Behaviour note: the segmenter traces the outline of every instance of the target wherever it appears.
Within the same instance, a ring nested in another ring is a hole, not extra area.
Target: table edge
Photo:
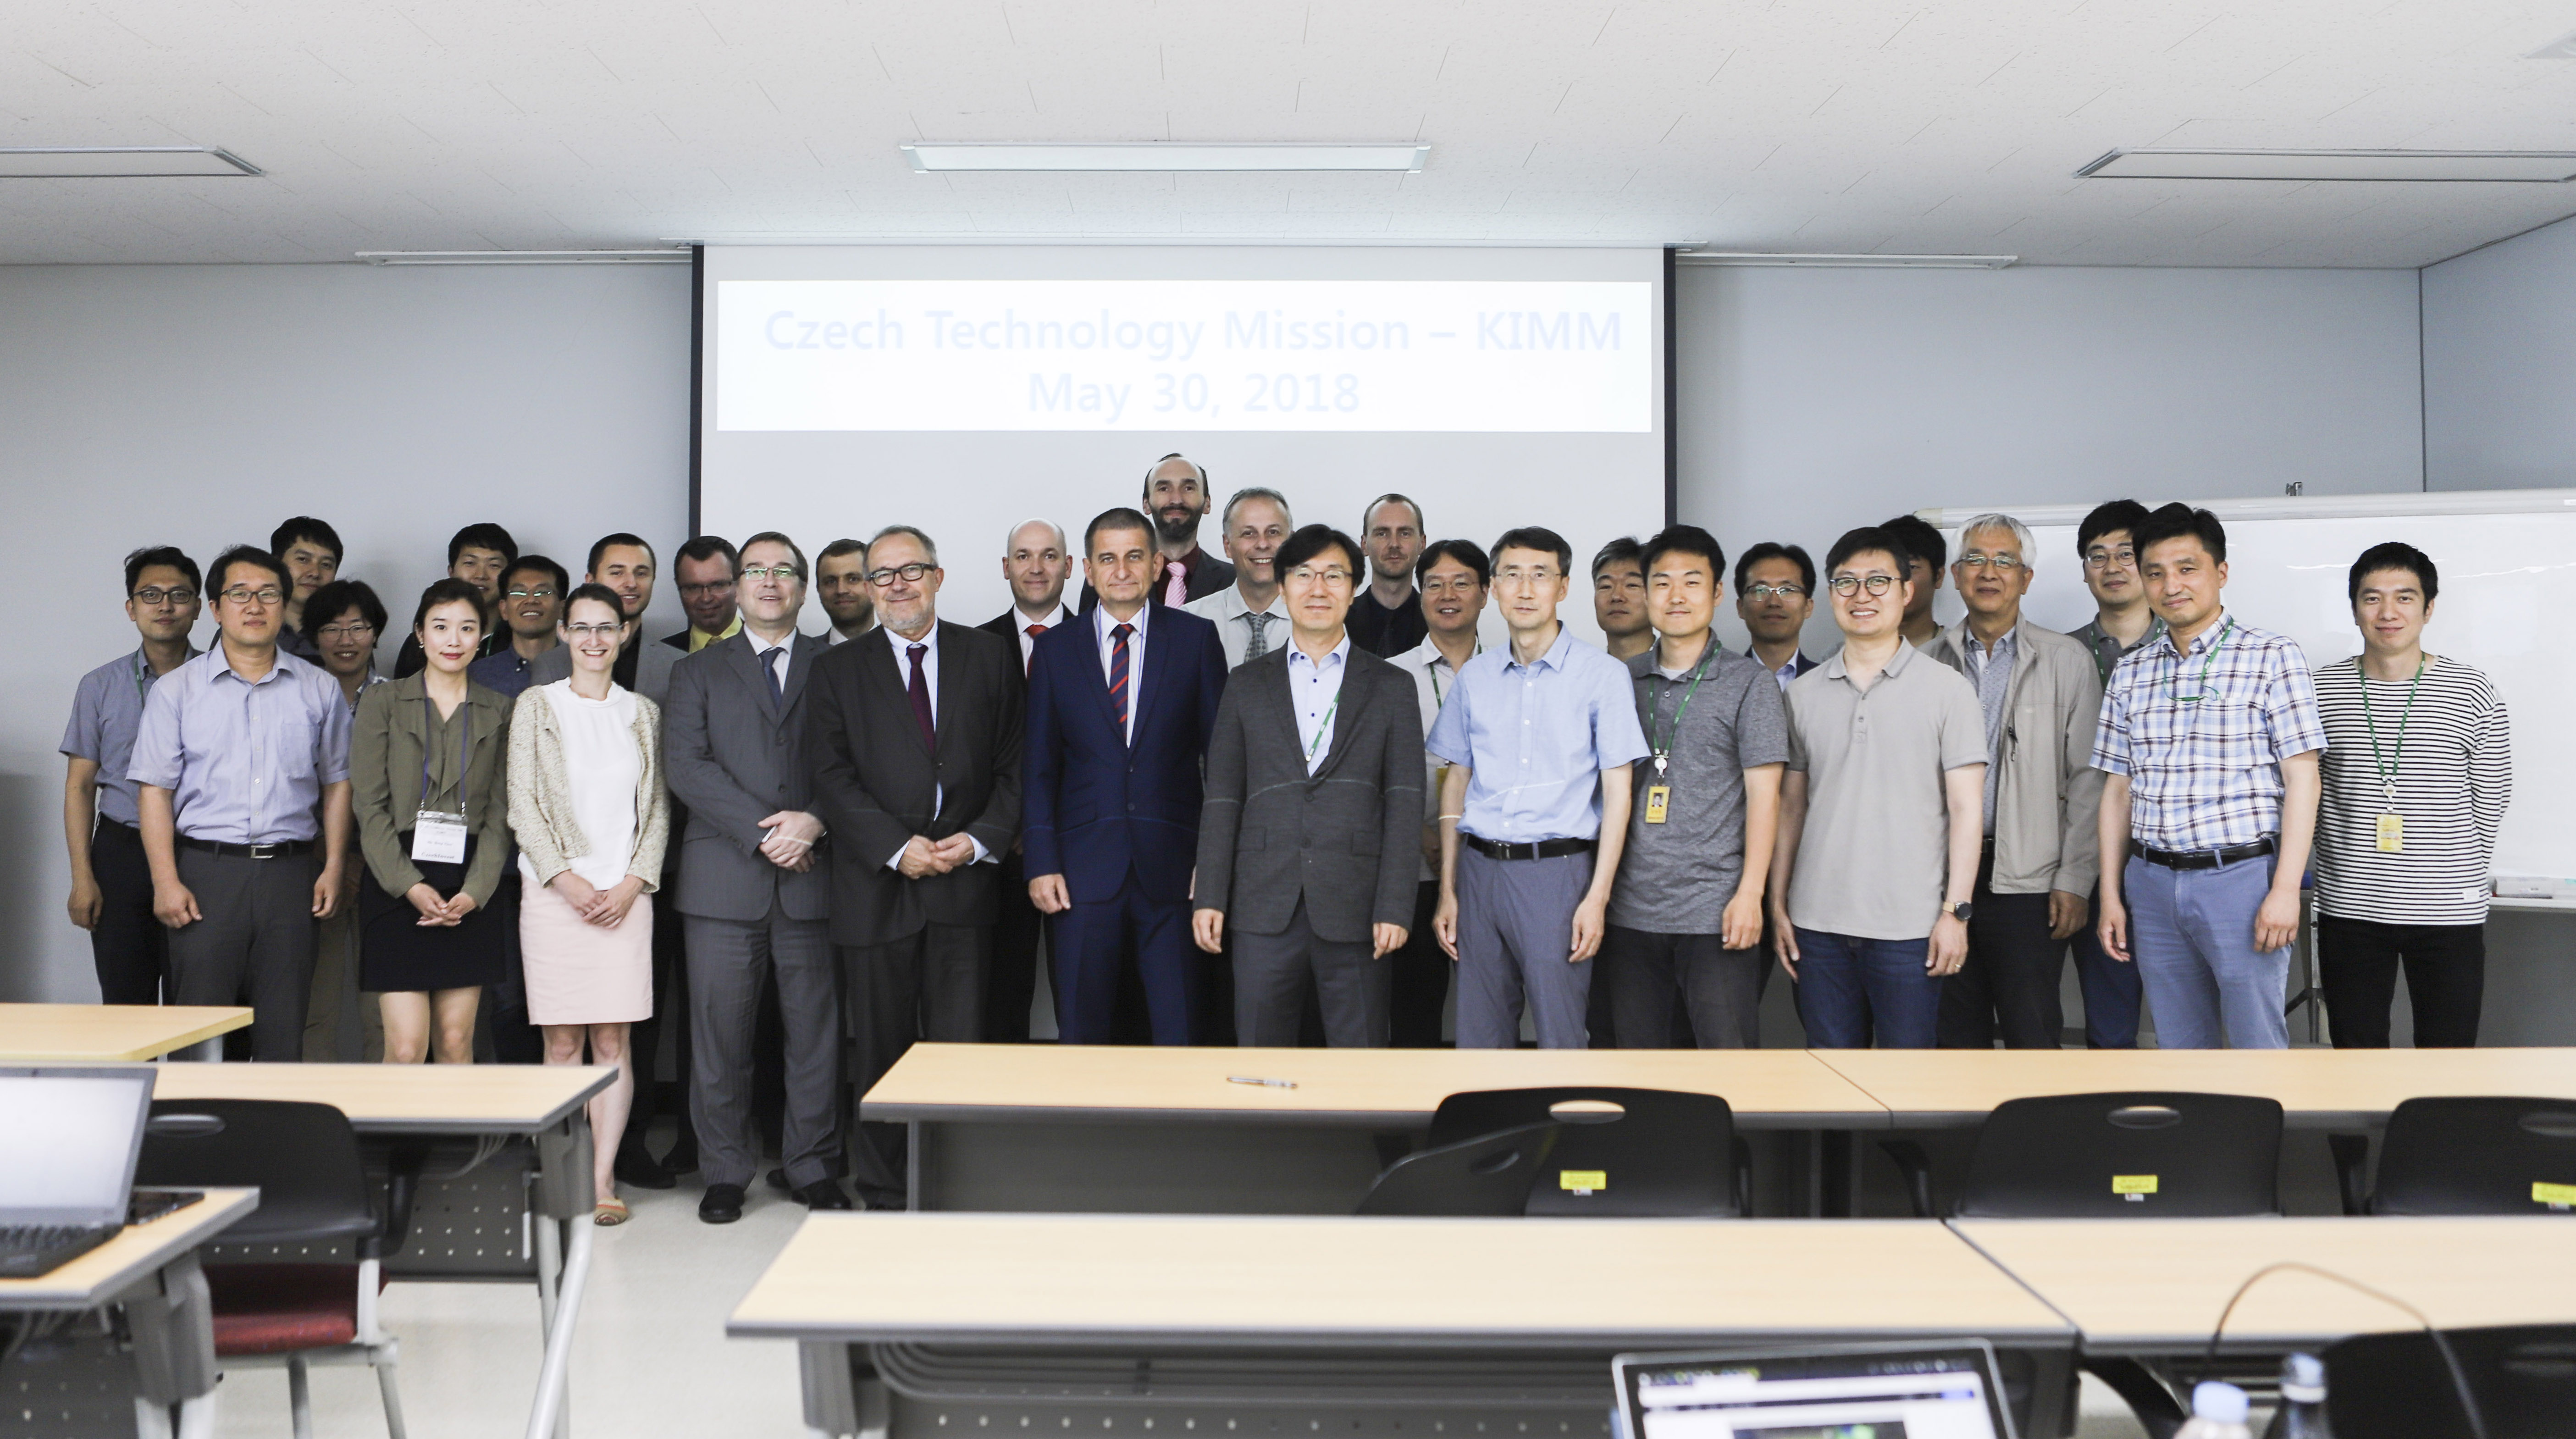
[[[57,1311],[85,1312],[109,1302],[146,1275],[159,1270],[180,1254],[205,1244],[259,1207],[256,1189],[222,1187],[205,1190],[205,1198],[148,1222],[144,1229],[186,1216],[209,1204],[225,1204],[229,1212],[210,1216],[183,1240],[167,1239],[186,1226],[175,1226],[163,1232],[164,1238],[140,1250],[137,1255],[77,1294],[68,1290],[9,1290],[7,1284],[41,1285],[46,1278],[0,1281],[0,1312]]]

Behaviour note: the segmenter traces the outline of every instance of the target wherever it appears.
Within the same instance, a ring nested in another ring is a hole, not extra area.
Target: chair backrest
[[[2460,1097],[2407,1099],[2390,1114],[2369,1211],[2375,1214],[2510,1214],[2568,1212],[2576,1200],[2576,1101],[2515,1097]]]
[[[2428,1439],[2472,1433],[2454,1374],[2427,1334],[2419,1330],[2363,1335],[2341,1341],[2325,1351],[2328,1421],[2337,1439]],[[2576,1325],[2453,1328],[2442,1333],[2467,1382],[2488,1439],[2559,1439],[2569,1433],[2569,1416],[2576,1413]]]
[[[1552,1122],[1515,1127],[1416,1152],[1401,1159],[1381,1173],[1354,1213],[1365,1216],[1469,1217],[1518,1217],[1524,1212],[1533,1174],[1543,1166],[1563,1127]]]
[[[1429,1142],[1435,1146],[1467,1135],[1556,1119],[1566,1125],[1542,1172],[1532,1178],[1525,1213],[1535,1216],[1658,1217],[1736,1217],[1740,1212],[1734,1175],[1732,1110],[1724,1098],[1702,1093],[1626,1087],[1573,1085],[1465,1092],[1445,1097],[1433,1118]],[[1554,1107],[1572,1102],[1616,1106],[1619,1113],[1555,1115]]]
[[[223,1234],[226,1245],[369,1238],[380,1231],[353,1128],[341,1110],[319,1103],[242,1099],[156,1100],[152,1105],[135,1183],[187,1187],[256,1187],[260,1192],[258,1209]]]
[[[2117,1092],[2025,1098],[2006,1102],[1990,1113],[1976,1141],[1956,1211],[1962,1217],[2214,1217],[2279,1213],[2277,1178],[2283,1123],[2283,1106],[2268,1098],[2180,1092]]]

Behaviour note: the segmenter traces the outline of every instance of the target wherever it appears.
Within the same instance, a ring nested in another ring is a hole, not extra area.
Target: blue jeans
[[[2098,932],[2100,910],[2098,886],[2092,897],[2086,925],[2071,941],[2084,1011],[2086,1043],[2090,1049],[2134,1049],[2137,1045],[2143,993],[2137,965],[2112,959],[2101,945]]]
[[[2254,949],[2255,916],[2271,884],[2278,857],[2266,854],[2213,869],[2177,871],[2131,856],[2124,871],[2124,898],[2128,912],[2130,946],[2161,1049],[2281,1049],[2289,1045],[2284,1007],[2291,947],[2262,951]]]
[[[1874,1029],[1878,1048],[1934,1048],[1943,980],[1927,974],[1928,939],[1878,940],[1797,928],[1795,932],[1801,957],[1797,966],[1796,1003],[1810,1048],[1871,1048]]]

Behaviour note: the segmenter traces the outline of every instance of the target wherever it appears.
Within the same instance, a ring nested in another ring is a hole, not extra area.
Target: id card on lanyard
[[[431,787],[430,747],[437,719],[433,702],[424,694],[424,713],[429,723],[425,731],[420,791],[420,807],[416,814],[410,857],[416,862],[461,864],[465,862],[468,834],[466,815],[427,808]],[[471,700],[462,704],[460,754],[456,781],[461,803],[465,776],[471,753]]]

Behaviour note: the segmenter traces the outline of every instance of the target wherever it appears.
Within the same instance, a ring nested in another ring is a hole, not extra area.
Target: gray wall
[[[264,543],[275,521],[305,511],[335,523],[350,549],[342,572],[376,586],[401,629],[459,525],[502,519],[523,545],[579,567],[592,538],[628,527],[668,547],[684,537],[687,486],[689,275],[684,267],[367,268],[358,266],[0,267],[0,466],[34,635],[0,653],[0,781],[0,914],[0,999],[83,1001],[97,997],[86,938],[66,920],[59,739],[78,675],[136,644],[120,609],[119,559],[138,543],[176,543],[203,562],[232,541]],[[678,615],[667,586],[656,607]]]
[[[2427,489],[2475,489],[2576,486],[2576,304],[2576,222],[2560,222],[2423,270]]]

